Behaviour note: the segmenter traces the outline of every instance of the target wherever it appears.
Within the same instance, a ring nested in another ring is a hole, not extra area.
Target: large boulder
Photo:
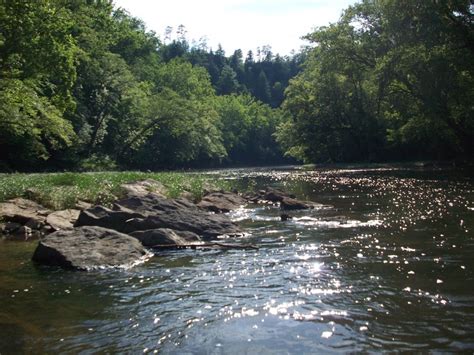
[[[138,239],[142,244],[147,247],[151,247],[159,245],[183,245],[195,242],[198,242],[202,239],[196,234],[191,232],[185,231],[177,231],[165,228],[159,228],[161,229],[156,229],[140,231],[136,231],[129,234],[131,236]]]
[[[220,191],[218,192],[212,192],[204,196],[198,204],[199,207],[212,212],[219,213],[225,213],[237,209],[243,205],[246,204],[246,200],[242,197],[235,193],[229,192]]]
[[[108,268],[128,268],[146,261],[152,255],[142,245],[137,239],[115,231],[95,226],[85,226],[76,228],[69,230],[61,230],[50,234],[40,241],[33,255],[33,260],[40,264],[54,266],[59,266],[67,269],[86,270],[90,270]]]

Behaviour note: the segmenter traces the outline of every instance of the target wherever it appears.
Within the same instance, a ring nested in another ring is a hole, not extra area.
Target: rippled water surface
[[[474,350],[474,181],[468,175],[450,170],[387,166],[389,167],[302,170],[296,168],[214,171],[245,189],[271,185],[293,192],[299,197],[321,203],[319,207],[310,211],[294,212],[292,221],[280,222],[278,207],[258,205],[232,213],[232,217],[248,230],[249,234],[243,241],[260,245],[260,250],[193,250],[164,252],[146,264],[130,270],[85,273],[35,267],[29,260],[36,244],[0,242],[0,353],[36,352],[89,352],[234,353],[267,353],[271,354],[392,350],[419,351],[433,350],[444,351]]]

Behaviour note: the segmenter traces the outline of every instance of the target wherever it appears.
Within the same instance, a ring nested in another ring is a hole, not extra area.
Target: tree
[[[76,75],[74,58],[77,52],[77,47],[70,33],[71,23],[68,11],[49,2],[19,1],[14,0],[0,3],[0,21],[1,25],[0,48],[0,159],[15,167],[27,164],[31,167],[48,159],[54,154],[73,143],[74,133],[70,124],[64,119],[63,114],[74,109],[74,102],[71,95],[71,91]]]
[[[221,95],[225,95],[233,93],[237,93],[239,90],[239,84],[237,80],[237,76],[235,72],[229,65],[225,65],[221,72],[219,79],[217,83],[217,93]]]
[[[255,94],[256,98],[263,102],[268,103],[269,103],[271,99],[271,95],[270,86],[266,75],[264,71],[262,70],[261,70],[258,76],[255,90]]]

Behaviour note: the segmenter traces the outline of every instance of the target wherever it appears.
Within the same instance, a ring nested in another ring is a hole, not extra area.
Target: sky
[[[356,0],[164,0],[114,0],[115,6],[126,9],[132,16],[137,17],[144,21],[148,30],[152,30],[163,39],[166,27],[171,26],[176,30],[179,25],[185,25],[188,41],[205,38],[208,46],[214,50],[221,44],[227,55],[231,55],[235,49],[242,49],[244,54],[249,50],[253,50],[264,45],[270,45],[274,54],[288,55],[293,50],[298,51],[301,45],[308,43],[300,38],[316,27],[323,26],[336,22],[340,16],[342,11]]]

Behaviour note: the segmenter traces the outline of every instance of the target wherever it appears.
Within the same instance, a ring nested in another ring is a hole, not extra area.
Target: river
[[[73,272],[34,266],[30,259],[36,243],[0,242],[0,353],[104,353],[127,352],[135,353],[224,354],[258,353],[295,354],[372,351],[474,351],[474,179],[456,170],[429,167],[380,165],[306,170],[293,167],[274,169],[238,169],[210,172],[243,188],[279,187],[294,193],[300,198],[318,202],[321,206],[312,210],[292,213],[294,219],[282,222],[277,207],[259,205],[236,211],[230,215],[250,233],[243,240],[260,246],[260,250],[195,250],[165,251],[146,264],[127,271]]]

